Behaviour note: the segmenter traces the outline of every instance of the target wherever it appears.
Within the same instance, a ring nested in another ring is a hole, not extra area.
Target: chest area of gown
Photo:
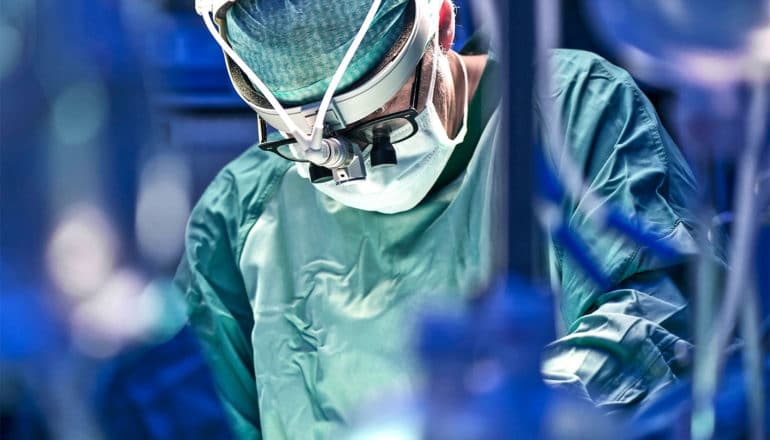
[[[344,374],[355,370],[354,365],[368,364],[382,371],[404,369],[412,350],[410,339],[418,320],[424,310],[438,308],[457,309],[487,275],[485,258],[489,253],[479,220],[464,209],[456,213],[425,209],[400,218],[362,213],[350,210],[340,213],[319,211],[307,216],[290,216],[277,204],[268,208],[254,227],[259,229],[245,246],[241,265],[254,314],[255,369],[289,371],[298,367],[297,356],[310,358]]]
[[[256,318],[280,310],[299,309],[297,319],[322,319],[371,321],[405,306],[410,312],[422,302],[449,301],[466,294],[483,280],[486,270],[484,261],[489,254],[479,221],[466,213],[454,213],[452,218],[426,211],[399,218],[348,210],[341,215],[319,211],[308,217],[282,215],[280,211],[268,210],[258,222],[259,233],[244,250],[242,267],[253,272],[253,280],[251,301]]]
[[[299,417],[308,422],[345,421],[359,404],[384,392],[411,392],[416,389],[419,378],[413,338],[420,317],[430,309],[456,310],[463,307],[466,298],[488,273],[485,257],[489,254],[483,230],[471,216],[464,218],[458,214],[450,220],[428,212],[424,218],[397,219],[346,211],[347,215],[319,212],[310,217],[286,216],[280,205],[268,208],[255,226],[258,230],[245,246],[241,266],[250,296],[254,319],[252,338],[256,379],[264,406],[276,409],[262,414],[264,419],[275,418],[277,423],[289,417]],[[282,411],[267,402],[272,401],[291,402],[291,410]]]

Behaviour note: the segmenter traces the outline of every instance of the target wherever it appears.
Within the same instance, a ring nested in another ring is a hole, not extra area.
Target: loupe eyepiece
[[[357,144],[340,137],[329,137],[321,140],[319,148],[310,151],[317,153],[314,159],[307,160],[310,162],[308,170],[311,183],[318,184],[334,180],[337,185],[366,178],[366,173],[363,154]]]
[[[308,171],[311,182],[316,184],[330,181],[333,177],[332,172],[330,169],[311,163],[310,162]]]
[[[389,131],[383,128],[373,130],[373,135],[372,150],[370,156],[372,167],[389,166],[398,164],[395,150],[391,142]]]

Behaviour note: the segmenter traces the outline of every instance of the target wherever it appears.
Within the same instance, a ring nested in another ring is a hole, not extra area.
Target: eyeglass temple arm
[[[412,94],[411,98],[412,107],[416,108],[418,101],[419,93],[421,85],[421,77],[423,61],[423,58],[421,58],[417,65],[414,83],[414,85],[412,88]]]
[[[264,143],[267,139],[267,124],[261,116],[257,115],[258,125],[258,135],[260,143]]]

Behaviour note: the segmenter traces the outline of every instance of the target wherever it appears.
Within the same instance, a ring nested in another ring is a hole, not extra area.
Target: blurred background
[[[192,206],[219,169],[257,140],[256,116],[234,94],[224,69],[221,52],[193,10],[193,0],[0,0],[0,437],[4,439],[87,438],[230,438],[208,373],[186,321],[184,303],[170,283],[183,250],[184,226]],[[611,26],[590,27],[605,18],[581,1],[562,1],[559,13],[560,46],[593,51],[617,63],[627,63],[620,52],[606,44]],[[654,81],[641,73],[636,78],[655,105],[674,139],[686,146],[693,108],[709,112],[709,98],[692,90],[686,96],[694,105],[677,107],[674,81]],[[716,217],[731,223],[737,156],[716,150],[702,176]],[[454,0],[458,7],[458,48],[477,28],[473,0]],[[689,130],[709,140],[732,136],[714,124],[704,136],[703,118],[698,129]],[[708,113],[720,121],[744,117],[739,111]],[[766,219],[758,243],[770,249]],[[765,170],[757,185],[770,185],[770,172]],[[765,265],[758,273],[766,279],[770,272]],[[742,108],[739,94],[732,107]]]

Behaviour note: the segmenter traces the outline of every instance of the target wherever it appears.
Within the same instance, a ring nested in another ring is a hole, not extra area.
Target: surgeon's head
[[[372,5],[371,0],[240,0],[227,12],[227,36],[231,46],[282,103],[289,106],[319,101],[328,87],[336,70]],[[349,89],[375,73],[402,50],[413,19],[408,6],[411,0],[383,0],[373,22],[336,90],[340,92]],[[454,8],[450,0],[415,0],[427,3],[440,3],[436,32],[437,37],[428,48],[424,57],[418,106],[424,106],[428,95],[434,53],[439,57],[436,64],[437,78],[433,96],[433,102],[448,134],[458,131],[462,116],[454,104],[458,86],[463,87],[462,81],[455,82],[459,72],[449,58],[458,55],[448,52],[454,38]],[[414,77],[410,77],[397,94],[377,111],[368,117],[372,118],[408,108]]]

